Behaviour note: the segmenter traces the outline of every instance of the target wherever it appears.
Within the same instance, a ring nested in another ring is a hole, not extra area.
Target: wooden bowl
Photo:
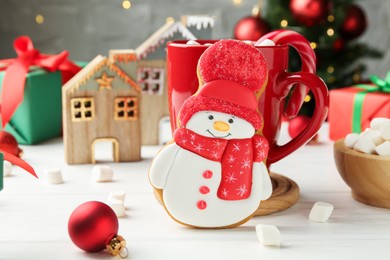
[[[334,157],[337,168],[342,178],[351,189],[353,198],[363,203],[374,206],[386,208],[390,208],[390,157],[385,157],[377,155],[370,155],[358,152],[344,145],[344,139],[334,142]]]

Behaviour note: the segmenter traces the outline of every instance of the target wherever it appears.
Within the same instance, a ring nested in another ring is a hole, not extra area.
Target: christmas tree
[[[371,48],[366,44],[357,42],[356,39],[366,30],[367,22],[364,11],[351,0],[260,0],[257,6],[254,7],[253,26],[252,34],[246,33],[247,38],[251,36],[258,37],[258,33],[262,34],[267,30],[286,29],[293,30],[305,36],[309,41],[317,56],[317,75],[321,77],[330,89],[345,87],[364,81],[361,77],[366,68],[363,62],[364,58],[377,58],[381,57],[381,52],[375,49]],[[293,50],[290,56],[290,71],[300,71],[300,62],[299,57]],[[239,31],[241,33],[244,25],[248,26],[248,21],[249,17],[246,17],[238,22],[235,29],[236,39]],[[301,112],[304,114],[309,114],[314,104],[308,95],[307,103]]]

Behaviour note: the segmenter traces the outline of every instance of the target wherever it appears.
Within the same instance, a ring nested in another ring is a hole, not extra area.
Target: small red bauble
[[[343,39],[340,38],[336,39],[333,43],[333,51],[337,53],[338,52],[339,52],[343,50],[345,46],[345,41]]]
[[[309,124],[311,120],[312,119],[308,116],[302,115],[298,115],[298,116],[294,118],[289,121],[288,130],[288,132],[290,136],[292,139],[298,136]],[[318,136],[319,135],[315,135],[311,140],[310,142],[317,142]]]
[[[20,157],[21,157],[22,153],[22,151],[18,146],[18,145],[17,141],[13,135],[8,132],[1,130],[0,131],[0,151],[8,152],[9,153],[15,156]]]
[[[262,36],[266,34],[271,30],[269,25],[266,21],[259,17],[253,16],[248,16],[239,20],[235,26],[234,31],[234,38],[240,40],[245,40],[256,41]]]
[[[340,28],[340,33],[343,38],[349,40],[355,39],[356,38],[363,34],[367,26],[367,20],[364,11],[358,6],[354,5],[350,5],[347,9],[345,18]]]
[[[112,209],[107,205],[101,202],[95,201],[90,201],[82,204],[75,209],[69,218],[68,227],[68,232],[72,241],[81,249],[91,253],[104,250],[111,240],[116,237],[118,230],[118,220],[116,215]]]
[[[292,15],[299,23],[310,27],[311,26],[318,24],[323,21],[324,21],[328,14],[331,7],[331,2],[328,0],[290,0],[290,8]]]

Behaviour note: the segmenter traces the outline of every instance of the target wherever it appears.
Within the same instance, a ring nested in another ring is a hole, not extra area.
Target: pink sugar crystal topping
[[[254,92],[260,89],[267,82],[267,65],[264,57],[259,50],[252,46],[243,42],[235,40],[221,40],[212,45],[204,52],[199,60],[198,68],[204,82],[223,79],[233,81],[248,87]]]

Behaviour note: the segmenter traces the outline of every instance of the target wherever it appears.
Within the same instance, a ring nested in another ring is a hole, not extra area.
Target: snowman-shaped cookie
[[[272,194],[272,184],[264,162],[268,152],[268,141],[259,133],[262,128],[263,120],[257,109],[257,100],[255,94],[260,91],[267,81],[267,66],[264,56],[254,47],[236,40],[221,40],[207,49],[200,58],[198,68],[200,87],[196,94],[186,100],[179,113],[179,126],[174,133],[174,142],[167,145],[158,153],[152,163],[149,174],[150,183],[157,191],[167,212],[174,220],[185,225],[203,228],[217,228],[237,226],[249,220],[257,209],[261,201],[266,199]]]

